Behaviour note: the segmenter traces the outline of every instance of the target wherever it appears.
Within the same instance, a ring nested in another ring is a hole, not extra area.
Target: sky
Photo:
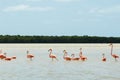
[[[97,36],[116,37],[120,37],[120,0],[0,0],[0,35],[36,35],[55,36],[61,36],[65,35],[67,36],[71,36],[75,35],[80,36],[86,35],[91,36]]]

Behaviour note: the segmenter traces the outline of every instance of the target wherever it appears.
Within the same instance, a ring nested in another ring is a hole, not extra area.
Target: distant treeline
[[[27,36],[13,35],[0,35],[0,43],[120,43],[120,37],[105,37],[91,36],[86,36],[88,35],[84,36]]]

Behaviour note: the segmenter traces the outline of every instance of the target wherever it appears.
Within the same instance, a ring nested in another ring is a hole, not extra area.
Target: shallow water
[[[0,80],[120,80],[120,60],[119,58],[117,62],[111,57],[110,52],[110,46],[107,45],[109,44],[0,44],[0,49],[7,53],[7,56],[17,56],[17,58],[16,60],[8,61],[0,60]],[[84,61],[64,61],[63,58],[63,51],[65,48],[70,56],[73,52],[78,58],[80,48],[83,48],[83,55],[87,56],[88,60],[83,62]],[[53,49],[53,53],[56,55],[59,60],[59,61],[54,60],[53,62],[49,57],[49,54],[48,49],[51,48]],[[114,46],[114,50],[112,51],[120,56],[120,44],[113,44]],[[27,59],[26,58],[26,51],[29,50],[30,52],[30,53],[34,54],[35,58],[31,61]],[[101,61],[102,57],[102,52],[103,54],[104,52],[107,59],[106,63]]]

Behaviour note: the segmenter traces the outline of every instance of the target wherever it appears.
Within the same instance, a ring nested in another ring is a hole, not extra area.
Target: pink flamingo
[[[5,59],[6,57],[6,53],[2,54],[2,50],[0,50],[0,59]]]
[[[116,59],[115,60],[116,62],[118,57],[119,59],[119,56],[115,54],[113,54],[113,44],[112,43],[108,46],[111,46],[111,56]]]
[[[102,61],[104,61],[105,63],[106,60],[104,52],[102,55],[103,55]]]
[[[0,55],[0,59],[3,59],[7,61],[11,61],[11,59],[16,59],[16,56],[11,57],[7,57],[6,54],[8,53],[5,53],[1,54],[2,52],[2,50],[0,50]]]
[[[11,61],[13,59],[10,57],[6,57],[5,60],[7,61]]]
[[[11,57],[7,57],[6,54],[8,53],[4,53],[5,57],[4,60],[7,61],[11,61],[13,59]]]
[[[75,57],[75,54],[71,54],[72,58],[72,60],[80,60],[80,58]]]
[[[51,48],[47,51],[50,52],[49,57],[52,58],[52,62],[54,58],[55,59],[58,61],[57,57],[55,56],[57,55],[52,54],[52,49]]]
[[[29,51],[27,51],[27,58],[31,60],[35,57],[33,56],[35,55],[29,54]]]
[[[0,59],[5,59],[6,57],[4,54],[0,54]]]
[[[64,56],[63,54],[63,59],[67,61],[71,61],[72,59],[73,58],[69,57],[66,50],[63,50]]]
[[[83,61],[87,60],[87,57],[83,56],[82,53],[82,48],[80,48],[80,52],[79,55],[81,60]]]

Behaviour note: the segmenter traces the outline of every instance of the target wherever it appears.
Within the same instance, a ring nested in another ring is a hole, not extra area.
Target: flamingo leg
[[[30,61],[32,61],[32,58],[30,58]]]
[[[116,57],[115,60],[116,61],[117,61]]]
[[[53,62],[53,57],[52,60]]]
[[[54,58],[58,61],[60,61],[56,58]]]

